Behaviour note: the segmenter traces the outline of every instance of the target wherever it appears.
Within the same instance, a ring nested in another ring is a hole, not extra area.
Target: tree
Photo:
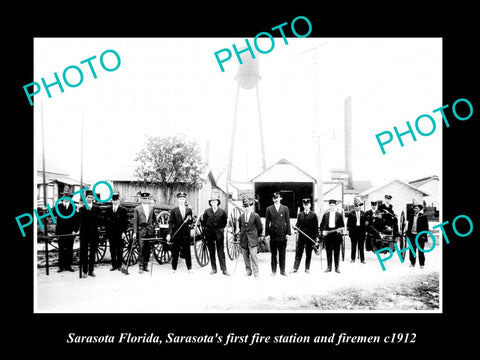
[[[135,159],[138,163],[135,174],[139,181],[157,184],[162,187],[165,193],[168,187],[173,184],[181,183],[188,187],[197,188],[201,187],[204,181],[202,175],[205,169],[206,165],[202,160],[200,147],[195,141],[189,140],[184,136],[156,137],[147,136],[147,142],[145,148],[138,153]]]

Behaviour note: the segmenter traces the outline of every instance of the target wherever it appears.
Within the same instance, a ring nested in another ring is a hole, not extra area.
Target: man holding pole
[[[310,210],[311,206],[311,202],[309,198],[306,198],[302,200],[304,210],[298,214],[295,228],[298,229],[298,239],[296,249],[295,260],[293,268],[289,273],[295,273],[298,271],[304,250],[306,254],[305,267],[305,272],[310,273],[310,267],[312,250],[318,234],[318,219],[317,214]]]
[[[212,196],[208,202],[210,207],[204,211],[201,221],[204,231],[206,241],[210,256],[210,260],[212,269],[211,273],[212,275],[217,273],[216,258],[215,252],[217,251],[220,267],[223,275],[230,276],[228,270],[227,272],[224,248],[224,230],[227,223],[227,216],[224,210],[219,207],[220,203],[220,199]]]
[[[332,253],[333,253],[335,265],[335,272],[340,273],[339,267],[340,259],[340,248],[342,240],[341,232],[344,227],[344,220],[342,214],[336,211],[336,200],[331,199],[329,202],[330,209],[325,212],[320,225],[320,229],[325,240],[326,251],[327,255],[327,268],[325,272],[332,272]]]
[[[193,222],[192,210],[188,207],[185,206],[186,198],[186,192],[181,192],[177,194],[178,206],[170,211],[168,234],[166,238],[168,242],[172,241],[172,268],[171,273],[175,273],[177,269],[178,261],[180,250],[182,248],[184,253],[186,265],[189,273],[191,273],[192,262],[191,261],[190,238],[190,226]]]

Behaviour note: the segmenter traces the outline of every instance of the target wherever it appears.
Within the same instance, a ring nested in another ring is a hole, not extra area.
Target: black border
[[[475,115],[466,122],[457,121],[447,108],[451,126],[443,129],[443,219],[451,221],[459,214],[467,214],[478,227],[475,197],[477,150],[474,146],[475,127],[480,109],[478,98],[478,56],[473,7],[456,3],[447,10],[441,7],[422,9],[404,4],[395,4],[390,8],[377,8],[363,3],[353,6],[341,3],[338,8],[312,3],[303,10],[294,9],[294,4],[272,4],[260,11],[257,4],[225,4],[195,9],[186,4],[179,10],[161,5],[142,4],[110,5],[101,10],[97,5],[57,9],[38,5],[15,14],[8,46],[8,75],[6,108],[4,154],[6,173],[6,221],[9,241],[14,249],[6,273],[13,282],[8,313],[13,315],[6,346],[18,349],[33,346],[36,352],[53,358],[78,355],[110,356],[113,349],[123,356],[158,356],[173,352],[182,357],[184,351],[231,354],[246,350],[266,350],[285,355],[290,354],[312,356],[341,353],[345,351],[365,351],[366,356],[386,356],[398,354],[439,354],[455,346],[462,346],[463,351],[473,347],[475,334],[465,325],[475,312],[475,288],[472,283],[475,267],[477,227],[468,238],[459,238],[449,231],[451,243],[444,246],[443,314],[137,314],[113,315],[107,314],[33,314],[33,271],[31,242],[20,237],[14,217],[31,210],[33,195],[33,109],[28,105],[22,86],[33,81],[33,37],[203,37],[207,36],[252,38],[258,33],[302,15],[308,17],[314,27],[310,37],[443,37],[443,104],[451,104],[459,98],[467,98],[473,105]],[[333,346],[327,345],[268,345],[251,348],[240,346],[173,345],[169,346],[139,345],[118,346],[104,345],[65,345],[69,331],[88,335],[127,332],[139,334],[152,332],[161,335],[171,332],[185,335],[234,332],[240,334],[259,332],[266,335],[284,334],[327,335],[333,332],[363,335],[388,335],[392,333],[416,333],[416,343],[395,345],[373,344]]]

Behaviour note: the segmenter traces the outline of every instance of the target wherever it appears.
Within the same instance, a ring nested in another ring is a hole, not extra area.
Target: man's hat
[[[113,194],[112,196],[112,200],[119,200],[120,195],[118,194]]]
[[[337,201],[333,199],[330,199],[329,202],[329,204],[337,204]]]
[[[280,197],[281,199],[281,195],[280,192],[275,192],[272,194],[272,198],[276,199],[274,198],[278,198]]]
[[[150,193],[148,192],[141,192],[140,195],[141,198],[148,198],[150,195]]]
[[[363,204],[360,199],[356,198],[354,198],[354,206],[359,206],[363,205]]]
[[[87,196],[92,195],[93,197],[93,191],[91,190],[86,190],[85,192],[85,196]]]
[[[385,198],[388,199],[392,199],[392,196],[390,195],[385,195]]]
[[[378,201],[371,201],[371,205],[378,205]]]
[[[243,207],[251,206],[253,203],[254,202],[246,197],[243,197],[242,202]]]
[[[311,202],[310,198],[306,198],[302,199],[303,204],[310,204]]]
[[[182,198],[186,198],[187,194],[184,192],[180,192],[177,194],[177,198],[184,197]]]
[[[423,209],[423,205],[418,203],[414,201],[413,204],[412,209],[415,207],[419,207],[420,211],[421,210]]]
[[[213,201],[217,201],[217,203],[218,201],[217,206],[219,206],[221,202],[219,198],[217,197],[212,196],[208,201],[209,205],[210,206],[211,206],[211,202]]]

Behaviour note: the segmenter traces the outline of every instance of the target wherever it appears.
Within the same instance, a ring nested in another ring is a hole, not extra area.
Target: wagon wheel
[[[226,241],[227,253],[230,259],[233,260],[239,256],[240,252],[240,235],[239,218],[241,214],[240,210],[234,208],[228,219],[226,230]]]
[[[95,254],[95,262],[98,263],[104,258],[106,252],[107,242],[107,238],[106,233],[100,233],[99,237],[98,238],[98,242]]]
[[[123,241],[124,244],[122,252],[123,262],[125,265],[130,266],[136,264],[138,260],[138,242],[133,240],[133,232],[134,232],[132,228],[130,228],[125,232]],[[132,248],[133,245],[133,250]]]
[[[206,266],[209,262],[209,253],[207,245],[204,234],[203,227],[200,220],[202,218],[198,217],[196,220],[194,227],[194,231],[193,242],[195,254],[198,264],[202,267]]]
[[[402,250],[404,249],[406,244],[405,233],[405,225],[406,227],[405,220],[405,215],[404,211],[401,212],[400,221],[400,235],[399,239],[400,245],[399,243],[401,251]],[[401,254],[402,258],[405,259],[406,253],[407,252],[402,251]]]
[[[171,246],[162,241],[158,241],[153,243],[153,253],[156,260],[159,264],[164,264],[170,261],[172,256],[171,251]],[[156,237],[165,239],[168,232],[168,225],[170,213],[167,211],[162,211],[157,217]]]

